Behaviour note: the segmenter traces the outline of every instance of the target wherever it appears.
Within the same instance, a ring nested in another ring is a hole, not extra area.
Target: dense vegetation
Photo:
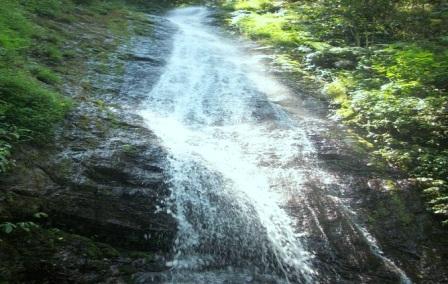
[[[448,3],[442,0],[400,0],[396,1],[374,0],[320,0],[316,1],[228,0],[221,3],[231,13],[229,24],[251,38],[275,47],[279,53],[278,59],[292,68],[302,77],[311,77],[324,85],[323,93],[332,100],[337,116],[350,126],[357,129],[366,145],[374,150],[375,157],[401,169],[420,182],[428,202],[428,207],[448,225],[448,20]]]

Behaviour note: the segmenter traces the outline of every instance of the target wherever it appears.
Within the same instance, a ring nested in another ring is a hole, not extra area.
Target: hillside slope
[[[156,80],[162,65],[143,58],[136,43],[143,42],[151,56],[165,58],[173,28],[161,18],[150,14],[162,12],[160,2],[143,5],[137,1],[97,1],[63,0],[27,1],[5,0],[0,7],[0,189],[0,283],[76,283],[115,281],[131,281],[131,274],[164,269],[163,257],[169,253],[176,226],[172,218],[163,213],[153,213],[161,200],[168,194],[161,168],[165,151],[159,147],[157,140],[130,111],[142,99],[128,94],[125,85],[132,77],[126,76],[127,69],[147,69],[146,79]]]

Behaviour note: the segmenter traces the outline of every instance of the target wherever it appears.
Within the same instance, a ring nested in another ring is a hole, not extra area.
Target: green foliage
[[[11,161],[9,159],[11,155],[12,148],[12,144],[19,140],[20,136],[16,128],[11,126],[4,122],[0,122],[0,173],[8,170],[11,165]],[[2,111],[4,102],[0,101],[0,119],[1,121],[3,116]]]
[[[3,69],[0,73],[0,91],[2,102],[0,112],[2,115],[2,122],[8,125],[15,127],[19,132],[20,136],[26,136],[27,139],[37,142],[41,142],[48,141],[48,138],[52,136],[52,132],[55,123],[61,120],[68,109],[70,105],[68,100],[42,86],[28,75],[21,73],[12,73]]]
[[[353,43],[358,46],[368,46],[379,36],[384,36],[388,24],[394,13],[395,2],[386,0],[377,0],[373,1],[367,0],[337,0],[335,1],[319,1],[323,4],[314,10],[311,19],[320,22],[320,25],[316,25],[312,28],[326,38],[337,36],[346,42]]]
[[[446,51],[439,49],[436,44],[429,48],[424,48],[415,44],[406,44],[401,43],[391,45],[379,51],[363,63],[371,66],[373,72],[362,72],[358,71],[351,74],[351,90],[341,106],[339,113],[347,123],[361,130],[364,134],[376,147],[376,154],[385,159],[391,164],[398,167],[414,177],[435,180],[438,185],[428,184],[424,195],[428,201],[428,207],[431,211],[448,221],[448,191],[446,183],[448,175],[448,106],[447,83],[448,73]]]
[[[427,199],[428,208],[448,222],[448,94],[448,51],[447,47],[448,21],[448,6],[441,1],[409,0],[388,1],[384,0],[342,0],[294,1],[226,0],[224,7],[231,10],[244,10],[231,14],[230,24],[249,37],[278,48],[278,57],[291,59],[298,64],[291,65],[298,74],[318,77],[326,83],[323,91],[338,108],[337,112],[344,122],[357,130],[367,144],[374,146],[375,156],[404,171],[412,177],[433,180],[426,187],[424,195]],[[344,61],[350,68],[339,68]]]
[[[6,0],[1,3],[0,8],[0,56],[3,57],[13,52],[22,52],[31,42],[30,36],[34,33],[34,28],[31,22],[26,17],[17,1]]]
[[[9,222],[5,222],[0,224],[0,231],[6,234],[10,234],[17,230],[27,232],[27,233],[34,229],[39,227],[40,226],[33,222],[19,222],[15,223]]]
[[[317,41],[310,36],[309,32],[303,29],[299,26],[291,25],[291,21],[298,15],[292,12],[285,15],[277,14],[279,13],[268,12],[260,14],[255,12],[251,12],[240,17],[237,21],[233,21],[232,25],[247,36],[253,39],[260,40],[265,43],[279,47],[292,49],[301,46],[307,46],[319,50],[329,46],[327,44]]]
[[[419,180],[426,189],[423,190],[425,196],[428,201],[428,206],[431,211],[438,216],[441,217],[443,225],[448,226],[448,184],[446,180],[441,180],[426,178],[420,178]]]
[[[438,88],[448,88],[448,51],[444,48],[433,45],[429,48],[425,48],[414,44],[394,44],[383,50],[376,57],[373,64],[373,68],[379,73],[386,76],[390,80],[395,81],[406,82],[408,86],[420,86],[425,85],[434,86]]]
[[[267,0],[249,0],[247,1],[227,1],[226,6],[227,8],[237,10],[245,10],[260,11],[260,10],[264,11],[268,11],[275,7],[275,1]]]
[[[341,80],[336,80],[324,86],[324,93],[335,101],[339,103],[342,103],[346,100],[347,96],[347,89],[346,87]]]
[[[34,214],[33,213],[33,217],[37,219],[43,219],[48,218],[48,214],[47,214],[43,212],[38,212]]]
[[[223,3],[224,8],[235,10],[247,10],[262,16],[268,13],[273,13],[283,18],[294,16],[289,22],[289,27],[295,30],[312,34],[315,40],[329,42],[336,45],[348,44],[367,47],[377,43],[384,43],[394,40],[412,40],[419,37],[430,37],[434,38],[446,36],[448,24],[448,15],[446,7],[436,1],[432,2],[423,0],[410,1],[406,0],[389,1],[385,0],[317,0],[292,1],[256,0],[228,0]]]
[[[63,16],[63,13],[72,9],[74,4],[72,1],[64,0],[19,0],[24,7],[29,11],[37,15],[42,17],[57,18]]]
[[[267,39],[269,43],[272,43],[276,45],[295,45],[299,41],[298,34],[293,31],[285,29],[285,19],[270,13],[261,15],[255,14],[257,13],[252,13],[241,20],[238,24],[241,29],[248,35],[252,38],[257,39]]]
[[[47,84],[52,85],[56,85],[60,83],[61,81],[60,77],[54,72],[50,69],[42,66],[33,66],[30,71],[38,80]]]
[[[14,224],[9,222],[5,222],[5,223],[0,224],[0,230],[7,234],[10,234],[17,226]]]

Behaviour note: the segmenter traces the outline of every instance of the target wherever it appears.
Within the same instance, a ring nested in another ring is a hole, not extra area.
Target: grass
[[[0,111],[3,121],[17,129],[20,136],[27,139],[39,142],[46,141],[51,134],[55,123],[61,120],[70,106],[70,102],[59,94],[51,91],[44,87],[37,81],[27,74],[15,73],[10,73],[4,71],[0,73],[0,90],[3,100]]]
[[[9,158],[16,143],[22,141],[42,142],[50,137],[55,124],[63,118],[70,105],[70,101],[60,95],[56,90],[49,88],[46,84],[59,84],[59,77],[49,69],[36,62],[29,70],[30,55],[36,54],[36,39],[46,32],[44,28],[33,22],[30,18],[29,9],[33,12],[32,5],[36,5],[37,1],[26,3],[30,6],[23,6],[21,1],[4,0],[0,8],[0,144],[0,172],[6,170],[10,163]],[[49,60],[60,59],[58,52],[54,47],[47,46],[46,54]]]
[[[59,75],[58,75],[53,71],[49,68],[43,67],[45,66],[35,65],[37,66],[32,66],[30,67],[30,71],[33,76],[40,81],[50,85],[57,85],[61,83],[61,79]]]

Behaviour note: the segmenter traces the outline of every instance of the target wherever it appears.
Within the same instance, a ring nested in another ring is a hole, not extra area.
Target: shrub
[[[339,80],[336,80],[331,83],[327,84],[324,89],[324,93],[338,103],[341,103],[347,99],[347,89],[343,83]]]
[[[406,44],[408,45],[395,44],[382,51],[376,58],[373,64],[373,68],[379,73],[384,75],[391,80],[396,81],[405,81],[412,85],[432,85],[439,88],[448,88],[448,51],[441,48],[440,52],[435,44],[429,48],[422,47],[415,44]]]

